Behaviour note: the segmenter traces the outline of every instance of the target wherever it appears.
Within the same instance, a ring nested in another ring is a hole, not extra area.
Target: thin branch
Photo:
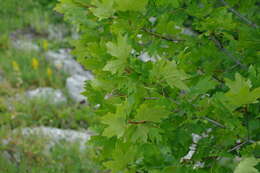
[[[213,34],[210,38],[221,51],[225,54],[232,60],[237,64],[235,65],[238,66],[238,65],[240,66],[245,69],[246,69],[246,66],[239,61],[234,55],[233,57],[233,54],[227,50],[217,38],[216,38]],[[233,67],[231,68],[234,68],[235,66]]]
[[[237,11],[233,8],[231,8],[229,4],[224,0],[219,0],[223,3],[222,4],[229,7],[228,10],[234,14],[246,23],[251,26],[255,28],[259,28],[259,26],[244,16]]]
[[[227,128],[225,126],[218,122],[207,117],[204,117],[202,118],[213,124],[221,128]]]
[[[228,150],[228,152],[231,152],[240,148],[244,145],[248,143],[248,140],[242,143],[239,143],[239,144]]]
[[[245,114],[246,118],[245,116],[246,120],[246,124],[247,132],[247,141],[251,140],[250,139],[250,133],[249,120],[249,114],[246,106],[244,109]]]
[[[144,124],[148,122],[144,120],[145,121],[133,121],[129,120],[128,122],[129,124],[133,124],[137,125],[140,124]]]
[[[184,40],[173,38],[170,36],[168,36],[168,37],[155,32],[145,28],[142,29],[142,30],[147,33],[155,37],[168,41],[176,43],[183,41],[184,41]]]
[[[161,98],[157,97],[146,97],[143,99],[148,100],[157,100]]]
[[[252,144],[256,143],[256,141],[249,139],[245,139],[247,140],[243,142],[238,144],[229,150],[227,151],[230,152],[231,152],[238,149],[247,144]]]
[[[256,141],[249,139],[248,142],[252,144],[256,143]]]

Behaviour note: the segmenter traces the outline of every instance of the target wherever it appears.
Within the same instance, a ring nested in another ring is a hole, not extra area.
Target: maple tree
[[[92,128],[98,134],[92,137],[90,143],[93,147],[93,157],[112,173],[171,173],[208,172],[223,173],[232,172],[239,173],[245,170],[254,173],[258,172],[260,152],[259,142],[260,136],[260,105],[258,101],[260,97],[259,18],[259,2],[252,0],[245,1],[239,0],[61,0],[55,9],[64,14],[65,19],[75,25],[80,33],[80,39],[72,42],[74,48],[73,53],[85,67],[93,72],[95,79],[87,83],[85,93],[89,102],[89,111],[97,122],[92,124]],[[240,162],[236,161],[236,157],[243,158]]]

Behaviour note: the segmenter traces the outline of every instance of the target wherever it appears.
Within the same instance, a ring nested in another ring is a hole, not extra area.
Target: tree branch
[[[225,126],[218,122],[207,117],[204,117],[202,118],[213,124],[221,128],[227,128]]]
[[[173,38],[170,36],[168,36],[168,37],[155,32],[145,28],[144,28],[141,30],[155,37],[168,41],[176,43],[183,41],[184,41],[184,40]]]
[[[233,54],[226,49],[222,44],[216,37],[217,36],[212,35],[211,37],[210,35],[210,38],[220,50],[232,60],[236,63],[236,66],[238,65],[244,69],[246,69],[246,66],[239,61],[234,55],[233,57]],[[231,67],[234,68],[235,66]]]
[[[137,125],[140,124],[144,124],[148,122],[146,121],[133,121],[129,120],[128,122],[129,124],[133,124]]]
[[[232,148],[227,151],[230,152],[231,152],[240,148],[244,145],[248,143],[248,141],[244,141],[246,142],[240,143]]]
[[[219,0],[223,3],[222,4],[229,7],[228,10],[234,14],[246,23],[251,26],[255,28],[259,28],[259,26],[244,16],[242,15],[237,11],[233,8],[231,8],[229,4],[224,0]]]
[[[161,98],[157,97],[146,97],[143,99],[148,100],[157,100]]]

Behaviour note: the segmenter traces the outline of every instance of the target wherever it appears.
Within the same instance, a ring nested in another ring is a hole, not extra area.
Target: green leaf
[[[112,173],[117,173],[122,172],[127,170],[127,165],[131,164],[134,160],[136,156],[137,152],[137,150],[136,146],[135,146],[130,143],[124,143],[120,141],[116,144],[116,145],[115,149],[112,154],[112,160],[110,161],[105,162],[104,165],[107,169],[111,170]]]
[[[113,74],[118,73],[116,72],[122,73],[124,70],[126,66],[126,61],[125,61],[121,59],[116,59],[118,60],[114,60],[108,61],[108,62],[103,69],[105,71],[109,71]]]
[[[206,93],[210,90],[214,89],[216,87],[217,83],[217,82],[212,80],[211,77],[207,76],[209,77],[202,78],[202,79],[198,81],[196,85],[192,87],[190,92],[193,94],[198,95]]]
[[[165,107],[158,105],[151,104],[147,103],[143,103],[137,111],[135,118],[136,121],[145,121],[160,122],[161,120],[162,119],[167,117],[170,113],[169,111],[165,109]]]
[[[154,67],[151,72],[151,76],[154,77],[154,80],[159,81],[163,80],[167,82],[170,87],[175,87],[184,90],[189,90],[188,86],[186,85],[184,81],[188,79],[189,79],[189,75],[188,75],[182,70],[180,68],[179,70],[175,61],[169,61],[161,60],[155,64]]]
[[[120,33],[117,38],[117,43],[109,42],[106,44],[107,50],[107,52],[111,55],[120,59],[123,59],[129,56],[131,49],[132,49],[128,42],[126,34],[125,36],[122,36]]]
[[[143,125],[138,125],[140,126],[133,125],[133,131],[130,137],[130,141],[134,143],[139,142],[141,142],[146,143],[148,139],[149,128],[147,126]]]
[[[96,7],[90,8],[90,11],[92,11],[94,15],[98,17],[99,19],[103,19],[111,17],[114,13],[115,11],[113,7],[114,3],[114,0],[94,0],[92,4]]]
[[[247,104],[256,103],[258,98],[260,97],[260,88],[257,88],[252,91],[250,91],[251,86],[251,81],[244,78],[238,73],[236,73],[234,82],[228,79],[226,79],[226,83],[229,87],[230,89],[225,95],[230,105],[233,110],[239,107]]]
[[[126,126],[126,122],[127,110],[126,105],[121,104],[117,106],[117,108],[116,113],[109,113],[104,116],[101,121],[102,123],[108,125],[103,132],[102,136],[112,137],[114,136],[121,137],[123,136]]]
[[[107,50],[108,53],[114,57],[118,58],[115,60],[108,61],[108,62],[103,69],[105,71],[109,71],[113,74],[115,74],[117,72],[121,73],[123,72],[125,68],[127,63],[127,59],[129,55],[131,50],[131,46],[128,44],[127,40],[127,36],[118,35],[117,43],[109,42],[106,44]]]
[[[180,6],[180,0],[169,0],[171,1],[167,0],[157,0],[156,4],[157,3],[159,5],[165,6],[168,5],[172,5],[172,7],[177,8]]]
[[[245,158],[241,161],[240,162],[236,168],[235,167],[234,173],[259,173],[259,171],[253,166],[256,166],[259,162],[260,164],[260,159],[257,159],[252,157],[250,158]]]
[[[148,2],[148,0],[115,0],[115,1],[117,5],[117,9],[120,11],[141,11],[145,10],[145,8]]]

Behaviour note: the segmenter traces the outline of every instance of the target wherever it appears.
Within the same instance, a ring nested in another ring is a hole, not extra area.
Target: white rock
[[[91,136],[91,132],[84,130],[86,131],[80,131],[65,129],[61,129],[49,127],[40,126],[42,127],[26,128],[21,129],[21,131],[22,135],[27,136],[35,135],[41,137],[48,139],[50,144],[56,144],[62,141],[64,141],[72,143],[79,143],[81,148],[83,148],[85,147],[85,143],[89,140]]]
[[[50,51],[49,50],[46,54],[46,59],[51,63],[57,68],[62,70],[66,73],[70,75],[75,75],[75,74],[84,76],[88,78],[88,79],[92,79],[93,78],[92,74],[88,71],[85,71],[81,65],[70,55],[70,50],[64,49],[60,49],[58,52]]]
[[[66,26],[64,25],[49,25],[48,28],[48,36],[50,40],[57,40],[62,41],[68,32],[68,30]]]
[[[67,100],[63,93],[60,90],[46,87],[44,88],[38,88],[34,90],[27,91],[25,95],[27,98],[32,99],[43,99],[49,102],[50,103],[54,104],[58,104],[67,102]]]
[[[34,44],[31,40],[14,40],[13,43],[13,47],[17,49],[28,51],[38,51],[41,49],[37,46],[39,45]]]
[[[70,96],[74,101],[79,102],[87,101],[87,98],[83,95],[80,93],[84,92],[84,88],[85,84],[86,81],[90,79],[85,76],[80,75],[76,75],[78,74],[74,75],[70,77],[66,80],[66,87]]]
[[[85,149],[87,149],[86,143],[94,133],[89,132],[91,131],[83,130],[79,131],[66,129],[61,129],[49,127],[40,126],[40,127],[27,128],[17,129],[13,130],[11,134],[5,139],[1,139],[1,140],[0,144],[4,146],[8,145],[10,142],[14,141],[25,143],[27,139],[28,140],[37,140],[42,139],[41,144],[43,148],[42,149],[42,153],[46,155],[50,154],[52,148],[57,145],[61,145],[64,146],[64,141],[68,147],[71,144],[77,144],[79,145],[79,149],[83,151]],[[1,156],[11,161],[12,159],[10,158],[13,156],[16,162],[20,162],[21,160],[21,153],[18,151],[11,155],[7,152],[3,152]],[[16,141],[15,137],[16,138],[19,137]]]

